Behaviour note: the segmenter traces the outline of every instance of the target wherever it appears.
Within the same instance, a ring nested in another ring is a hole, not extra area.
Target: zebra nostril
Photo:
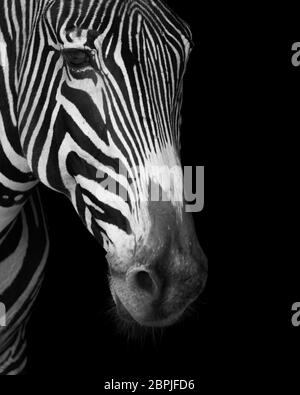
[[[140,269],[135,269],[130,272],[127,279],[128,281],[129,288],[143,294],[145,296],[149,297],[153,299],[158,295],[159,291],[159,286],[158,281],[152,273],[147,270],[139,268]]]
[[[137,272],[135,277],[135,281],[138,288],[152,295],[155,291],[155,285],[152,279],[148,273],[144,271],[139,271],[141,272]]]

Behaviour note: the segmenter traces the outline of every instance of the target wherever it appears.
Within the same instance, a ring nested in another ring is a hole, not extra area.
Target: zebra
[[[174,324],[204,289],[207,278],[207,259],[197,239],[191,214],[185,211],[183,176],[180,155],[181,108],[183,99],[183,81],[193,44],[190,27],[161,0],[2,0],[0,7],[0,41],[1,45],[0,82],[0,300],[7,308],[6,326],[0,328],[0,375],[21,375],[27,362],[25,331],[32,307],[42,283],[49,250],[49,239],[38,184],[43,184],[68,198],[87,229],[106,251],[109,287],[119,317],[130,326],[163,327]],[[152,185],[159,191],[160,199],[151,199]],[[111,191],[102,181],[117,186],[118,191]]]

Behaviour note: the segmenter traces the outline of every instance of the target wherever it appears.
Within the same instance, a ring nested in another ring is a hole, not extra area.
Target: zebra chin
[[[185,308],[180,311],[169,316],[164,318],[159,318],[155,317],[155,313],[153,313],[147,317],[137,316],[136,317],[134,313],[130,313],[128,309],[124,306],[119,297],[116,294],[114,298],[116,306],[117,312],[120,319],[129,326],[137,324],[140,326],[148,328],[161,328],[170,326],[180,321],[189,305],[189,303]]]
[[[154,299],[150,296],[146,297],[142,296],[140,292],[136,291],[130,291],[124,284],[124,289],[120,293],[120,284],[116,285],[115,281],[111,279],[111,291],[118,317],[120,321],[128,327],[138,325],[139,327],[150,328],[162,328],[171,326],[182,320],[185,314],[185,312],[193,302],[197,299],[201,292],[202,288],[194,292],[194,295],[187,300],[178,302],[168,302],[162,299]],[[115,287],[119,289],[120,295],[115,291]]]

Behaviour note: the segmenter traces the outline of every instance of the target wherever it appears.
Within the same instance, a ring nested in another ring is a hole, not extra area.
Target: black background
[[[194,379],[203,382],[208,372],[209,339],[208,320],[208,286],[195,308],[195,312],[184,321],[152,338],[129,340],[117,330],[116,324],[108,312],[111,303],[106,277],[107,265],[102,251],[81,223],[69,201],[64,197],[41,186],[41,191],[50,231],[51,250],[43,286],[35,305],[28,329],[29,359],[26,375],[41,375],[90,374],[98,376],[100,389],[105,379],[161,378],[179,378]],[[207,110],[210,106],[211,95],[209,87],[211,77],[209,73],[210,59],[208,53],[208,33],[205,29],[205,12],[199,13],[197,1],[189,2],[169,0],[170,6],[185,20],[190,24],[193,34],[195,46],[190,61],[185,81],[182,136],[182,154],[183,164],[192,166],[206,165],[206,195],[205,210],[194,216],[200,244],[208,257],[208,187],[207,183],[208,171],[207,165],[208,153],[209,117]]]
[[[299,183],[295,180],[299,179],[299,101],[300,73],[300,66],[296,67],[292,65],[292,57],[295,53],[292,49],[292,44],[300,42],[299,19],[298,9],[294,7],[289,6],[284,14],[284,19],[286,23],[286,29],[277,42],[282,46],[284,51],[283,61],[279,63],[280,69],[277,79],[278,83],[275,89],[283,100],[279,100],[285,120],[283,127],[284,136],[280,133],[276,140],[279,141],[283,167],[280,172],[282,183],[280,190],[280,196],[282,203],[281,217],[284,224],[284,232],[280,232],[280,237],[283,236],[282,245],[284,247],[283,254],[284,267],[283,288],[286,296],[278,303],[278,309],[280,313],[276,313],[278,318],[282,316],[282,323],[279,327],[284,337],[284,347],[288,355],[286,359],[292,361],[293,357],[299,354],[300,327],[294,327],[291,322],[292,315],[295,313],[291,311],[292,305],[296,302],[300,302],[300,295],[299,280],[300,276],[298,259],[299,233],[296,229],[299,222]],[[281,77],[283,71],[284,78]]]

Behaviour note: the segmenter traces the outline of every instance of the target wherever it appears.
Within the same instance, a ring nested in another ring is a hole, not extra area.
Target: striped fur
[[[8,308],[8,326],[0,329],[0,374],[18,374],[26,362],[24,332],[30,309],[41,283],[48,250],[48,238],[41,205],[36,187],[39,182],[67,196],[89,231],[106,248],[110,271],[121,276],[128,272],[135,261],[143,262],[149,259],[151,246],[151,258],[158,257],[167,243],[164,227],[166,223],[174,224],[174,228],[190,228],[185,218],[183,194],[183,178],[180,160],[180,133],[183,78],[191,48],[191,34],[186,24],[176,16],[159,0],[2,0],[0,7],[0,41],[3,55],[0,71],[0,299]],[[165,224],[159,225],[161,245],[154,240],[153,222],[159,211],[150,202],[150,187],[154,183],[170,202],[160,216],[166,218]],[[174,267],[167,269],[189,289],[197,288],[195,276],[183,257],[178,253],[174,259]],[[186,296],[176,303],[170,296],[168,317],[183,309],[193,295],[180,288],[177,294]],[[122,284],[111,278],[112,293],[116,304],[122,294],[124,304],[129,303]],[[106,182],[112,181],[125,196],[107,190],[99,181],[99,174],[106,176]],[[185,240],[184,248],[188,250],[190,241]],[[166,314],[161,320],[169,321]],[[80,64],[80,58],[87,60]]]

